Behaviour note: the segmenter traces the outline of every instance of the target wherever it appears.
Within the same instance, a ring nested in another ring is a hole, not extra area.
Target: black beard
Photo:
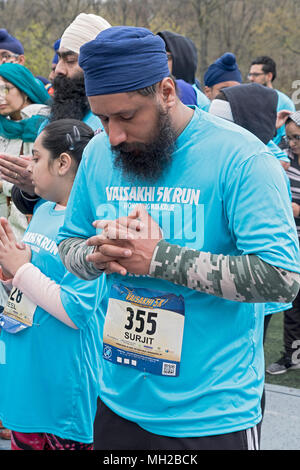
[[[54,94],[51,109],[50,122],[61,119],[68,118],[82,120],[90,109],[89,103],[86,94],[84,82],[84,76],[78,75],[73,78],[69,78],[62,75],[58,75],[53,82]]]
[[[176,137],[177,137],[170,120],[169,114],[164,112],[159,108],[158,112],[157,127],[157,135],[148,143],[122,143],[116,146],[110,146],[115,156],[114,164],[116,168],[120,169],[131,179],[145,180],[154,182],[158,180],[172,161],[172,154],[174,149]]]

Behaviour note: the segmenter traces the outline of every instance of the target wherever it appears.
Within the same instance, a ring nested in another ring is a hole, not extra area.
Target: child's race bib
[[[28,327],[32,326],[34,314],[37,306],[29,299],[17,288],[13,287],[10,293],[6,304],[3,310],[0,314],[0,327],[4,330],[10,333],[16,333]]]

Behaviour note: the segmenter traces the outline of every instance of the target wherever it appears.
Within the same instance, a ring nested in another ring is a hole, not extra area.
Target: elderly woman
[[[0,64],[0,153],[6,153],[14,156],[31,155],[33,144],[37,136],[39,128],[49,113],[49,95],[41,82],[23,65],[12,63]],[[26,216],[19,212],[11,201],[11,192],[12,184],[0,180],[0,216],[8,218],[13,228],[16,238],[20,241],[28,224]],[[0,290],[0,306],[5,306],[7,299],[7,292],[1,283]],[[10,432],[2,427],[0,421],[0,438],[10,439]]]
[[[47,116],[49,112],[49,95],[40,81],[35,78],[27,68],[19,64],[8,63],[0,65],[0,153],[7,153],[14,156],[29,155],[31,154],[33,143],[37,135],[40,126]],[[18,211],[11,203],[11,184],[3,181],[0,181],[0,215],[9,218],[17,238],[21,239],[27,226],[27,220],[25,216]]]

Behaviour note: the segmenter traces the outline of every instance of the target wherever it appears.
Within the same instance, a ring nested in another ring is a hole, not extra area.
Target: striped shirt
[[[290,151],[288,153],[291,162],[290,166],[286,171],[288,177],[290,182],[290,186],[292,195],[292,201],[300,205],[300,166],[298,160],[298,156]],[[300,240],[300,217],[295,217],[295,221],[297,229],[298,237]]]

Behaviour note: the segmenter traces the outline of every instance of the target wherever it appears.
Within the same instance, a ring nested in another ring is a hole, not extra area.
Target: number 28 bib
[[[141,288],[137,288],[121,284],[114,284],[111,289],[103,335],[103,358],[113,363],[134,368],[154,374],[177,377],[179,373],[185,314],[183,297],[174,294]]]
[[[16,333],[28,327],[32,326],[34,314],[37,306],[29,299],[18,289],[15,287],[13,287],[10,293],[6,304],[4,308],[3,312],[0,313],[0,326],[6,331],[10,333]]]

